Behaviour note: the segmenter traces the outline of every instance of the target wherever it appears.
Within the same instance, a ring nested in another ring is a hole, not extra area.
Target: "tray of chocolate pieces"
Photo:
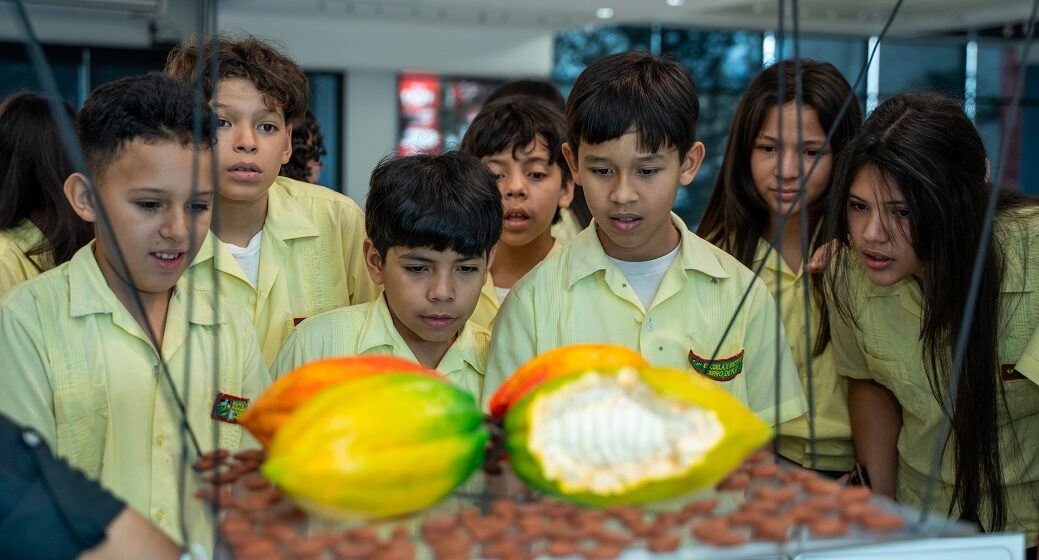
[[[513,560],[540,558],[710,559],[792,557],[802,552],[842,548],[911,538],[972,535],[977,531],[972,525],[932,516],[920,524],[918,512],[873,495],[865,487],[842,485],[808,470],[777,463],[769,452],[756,452],[711,491],[660,504],[590,508],[534,495],[515,480],[499,485],[481,471],[473,477],[487,477],[488,483],[467,483],[461,491],[421,514],[380,522],[337,522],[313,518],[297,507],[258,471],[265,452],[249,449],[232,454],[222,450],[206,454],[194,465],[208,484],[197,495],[222,510],[219,550],[236,558],[372,559],[391,560],[430,559],[441,560],[490,559]]]

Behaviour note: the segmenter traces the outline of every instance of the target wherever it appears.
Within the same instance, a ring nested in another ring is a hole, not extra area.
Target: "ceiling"
[[[431,25],[477,25],[560,29],[591,24],[615,25],[656,23],[664,25],[756,29],[776,29],[778,22],[778,0],[221,0],[221,9],[341,18],[422,22]],[[1031,6],[1030,0],[906,0],[901,6],[891,33],[897,35],[929,35],[964,32],[973,29],[1007,29],[1008,34],[1015,31],[1008,25],[1027,20]],[[898,0],[802,0],[798,3],[800,28],[805,31],[862,34],[877,34],[896,5]],[[785,24],[789,30],[793,20],[789,12],[792,1],[787,1],[788,13]]]

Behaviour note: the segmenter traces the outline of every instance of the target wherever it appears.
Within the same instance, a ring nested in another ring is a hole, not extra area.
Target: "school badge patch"
[[[1016,363],[1014,364],[1002,364],[1000,367],[1001,379],[1004,381],[1014,381],[1023,380],[1027,378],[1023,374],[1016,370]]]
[[[702,375],[716,381],[723,382],[731,381],[735,378],[742,372],[743,366],[744,351],[742,348],[739,353],[730,357],[711,360],[699,356],[691,348],[688,353],[688,359],[693,369]]]
[[[220,392],[215,398],[211,413],[211,418],[218,421],[233,424],[238,424],[238,419],[249,407],[250,399],[240,397]]]

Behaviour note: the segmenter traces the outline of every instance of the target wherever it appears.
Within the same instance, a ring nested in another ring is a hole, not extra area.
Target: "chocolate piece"
[[[274,541],[261,537],[255,537],[232,548],[236,556],[242,558],[252,558],[274,554],[277,550],[277,546]]]
[[[766,463],[752,466],[749,470],[750,475],[755,478],[765,478],[774,477],[778,475],[780,471],[779,465],[772,463]]]
[[[270,482],[261,473],[250,473],[241,477],[241,481],[240,484],[245,488],[251,490],[260,490],[272,487]]]
[[[749,474],[734,472],[721,482],[718,484],[717,489],[725,491],[742,490],[748,487],[750,480]]]
[[[622,549],[618,547],[609,545],[600,545],[600,546],[583,551],[583,554],[586,559],[599,560],[607,560],[619,557],[622,552]]]
[[[785,542],[788,540],[790,531],[792,524],[788,519],[778,518],[769,519],[767,517],[754,526],[754,537],[775,542]]]
[[[839,519],[828,517],[823,517],[811,521],[808,526],[812,534],[818,537],[833,537],[842,536],[847,533],[847,524],[843,521]]]
[[[657,553],[663,553],[672,552],[678,549],[682,539],[677,535],[669,533],[665,533],[656,536],[649,540],[646,547],[652,552]]]
[[[233,454],[234,458],[240,461],[252,461],[261,462],[265,460],[266,454],[263,449],[257,449],[253,449],[241,450]]]
[[[863,527],[870,530],[879,532],[892,531],[900,529],[904,527],[904,521],[900,516],[882,511],[877,512],[871,512],[863,516],[858,519],[858,524]]]
[[[851,486],[849,487],[844,487],[840,492],[837,499],[841,503],[867,502],[871,496],[871,491],[869,488],[862,486]]]
[[[816,478],[804,481],[803,485],[806,491],[812,494],[819,495],[834,495],[839,493],[842,488],[840,484],[834,481],[824,479]]]
[[[549,555],[554,556],[569,556],[578,554],[580,552],[580,548],[576,542],[572,540],[551,540],[545,547],[544,552]]]

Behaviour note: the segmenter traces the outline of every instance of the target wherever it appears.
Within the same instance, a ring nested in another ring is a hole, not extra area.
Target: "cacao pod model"
[[[435,372],[428,370],[417,363],[386,355],[364,355],[316,360],[300,366],[277,380],[253,403],[239,419],[239,423],[250,431],[264,447],[269,447],[277,431],[297,408],[325,389],[353,379],[382,373],[411,371],[425,373],[429,375],[440,375]]]
[[[621,345],[609,344],[587,343],[564,346],[543,353],[523,364],[496,390],[489,403],[489,410],[492,416],[503,417],[510,406],[531,390],[548,380],[574,372],[600,368],[605,369],[623,366],[642,366],[649,365],[639,353]]]
[[[589,370],[552,379],[534,389],[513,405],[505,418],[506,447],[514,472],[528,484],[540,491],[589,505],[622,505],[668,499],[715,485],[772,436],[772,429],[723,389],[700,376],[669,368],[647,366]]]
[[[482,464],[489,433],[473,396],[444,379],[404,372],[358,378],[327,389],[299,408],[277,432],[261,471],[300,506],[313,513],[332,518],[383,518],[419,511],[446,497]]]

